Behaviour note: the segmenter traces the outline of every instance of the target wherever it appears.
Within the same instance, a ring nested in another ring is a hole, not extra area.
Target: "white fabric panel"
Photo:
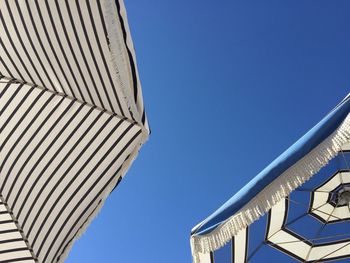
[[[341,180],[343,184],[350,183],[350,172],[342,171],[341,173],[340,171]]]
[[[306,258],[308,253],[310,249],[309,245],[303,242],[300,242],[300,240],[294,236],[288,233],[283,230],[282,230],[280,231],[279,231],[269,239],[269,241],[286,250],[296,255],[301,258]]]
[[[267,234],[268,239],[269,239],[280,230],[283,226],[285,214],[285,208],[286,210],[285,204],[286,200],[282,199],[284,200],[279,201],[271,210],[270,219],[271,217],[271,222],[268,229],[268,236]]]
[[[343,206],[339,207],[336,207],[333,212],[332,215],[334,219],[335,217],[335,220],[344,219],[349,218],[350,217],[349,208],[348,206]]]
[[[200,262],[203,263],[214,263],[211,261],[211,257],[210,253],[204,253],[206,254],[202,253],[199,253]]]
[[[329,193],[325,192],[315,192],[314,197],[312,204],[312,211],[315,213],[319,213],[319,211],[322,211],[323,207],[327,202],[328,201]],[[323,214],[322,212],[321,214]]]
[[[336,217],[335,213],[336,209],[338,209],[327,203],[324,204],[324,205],[320,207],[316,210],[313,210],[312,213],[317,215],[322,218],[327,222],[329,222],[340,219],[339,217]]]
[[[338,257],[346,256],[346,255],[350,254],[350,242],[348,241],[346,242],[342,242],[335,244],[313,247],[311,250],[308,260],[315,260],[331,258]]]
[[[6,208],[4,204],[0,204],[0,213],[3,212],[7,212]]]
[[[233,251],[234,261],[236,263],[245,263],[246,261],[247,245],[247,230],[245,229],[241,231],[234,237],[234,241],[233,243],[234,247]]]
[[[320,187],[315,190],[318,191],[323,191],[327,192],[331,191],[336,188],[336,187],[342,183],[341,177],[339,175],[341,174],[337,174],[337,175],[330,179],[327,183]]]
[[[344,151],[350,151],[350,143],[348,143],[344,145],[342,147],[343,152]]]

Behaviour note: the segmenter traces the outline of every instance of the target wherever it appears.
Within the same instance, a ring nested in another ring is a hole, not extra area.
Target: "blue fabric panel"
[[[214,263],[232,263],[232,242],[228,242],[225,246],[218,250],[214,252],[213,259],[214,257]]]

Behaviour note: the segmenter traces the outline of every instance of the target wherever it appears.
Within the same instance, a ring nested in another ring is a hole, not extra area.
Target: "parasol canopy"
[[[142,145],[148,137],[149,131],[136,64],[134,49],[128,26],[125,8],[122,0],[32,1],[14,1],[0,0],[0,262],[46,263],[51,262],[63,262],[74,241],[85,229],[100,209],[107,196],[121,180]]]
[[[341,102],[313,128],[268,166],[213,214],[192,229],[191,242],[194,263],[213,263],[230,262],[235,263],[256,262],[322,262],[338,260],[342,262],[348,262],[350,254],[350,108],[350,95]]]

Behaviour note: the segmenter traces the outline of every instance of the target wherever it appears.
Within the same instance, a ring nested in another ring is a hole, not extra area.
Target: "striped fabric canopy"
[[[74,1],[54,0],[39,1],[19,0],[0,0],[0,262],[46,263],[53,262],[63,262],[75,239],[82,233],[99,210],[108,195],[120,181],[150,133],[144,108],[133,46],[123,0],[78,0]]]
[[[349,262],[350,254],[350,117],[350,96],[348,96],[320,122],[305,135],[274,161],[212,215],[198,225],[192,230],[191,243],[194,262],[199,263],[220,263],[271,262],[323,262],[330,261]]]

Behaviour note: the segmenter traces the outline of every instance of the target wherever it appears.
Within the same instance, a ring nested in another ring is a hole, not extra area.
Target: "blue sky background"
[[[191,262],[189,235],[191,228],[210,214],[227,200],[276,157],[314,125],[350,91],[350,2],[346,0],[328,1],[289,1],[272,0],[262,1],[154,0],[125,0],[137,55],[144,96],[153,133],[124,180],[112,194],[99,215],[79,241],[75,245],[68,259],[68,263],[95,263],[99,262],[146,263],[162,262],[173,263]]]

